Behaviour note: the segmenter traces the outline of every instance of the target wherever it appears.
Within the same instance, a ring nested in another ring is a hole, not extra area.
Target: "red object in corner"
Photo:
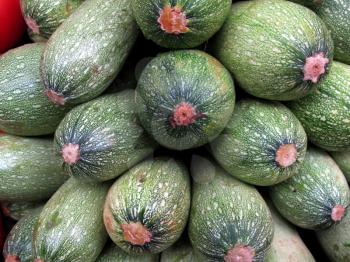
[[[3,248],[4,243],[6,235],[5,237],[5,234],[3,220],[3,218],[1,212],[0,213],[0,250],[4,249]],[[1,254],[0,256],[1,258]]]
[[[20,42],[25,31],[26,27],[22,14],[20,6],[20,0],[0,0],[0,55],[13,47]]]

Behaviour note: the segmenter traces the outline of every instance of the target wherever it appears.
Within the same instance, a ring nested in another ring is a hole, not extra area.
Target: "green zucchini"
[[[190,207],[190,184],[188,172],[185,166],[181,163],[171,158],[165,157],[146,160],[131,169],[127,172],[114,183],[109,192],[105,203],[104,212],[104,223],[111,239],[121,248],[125,251],[131,254],[156,253],[160,253],[178,240],[186,225]]]
[[[342,220],[350,201],[350,196],[349,187],[345,178],[340,169],[329,155],[323,151],[313,148],[309,148],[307,152],[303,165],[297,175],[277,185],[270,187],[270,195],[273,202],[278,210],[287,220],[300,227],[308,229],[318,230],[327,228],[336,223]]]
[[[78,262],[82,261],[87,262],[94,262],[103,248],[107,239],[107,235],[103,223],[102,213],[104,200],[110,185],[105,183],[95,184],[82,183],[77,180],[70,178],[51,198],[46,204],[43,209],[33,231],[33,252],[36,262]]]
[[[350,70],[350,66],[338,62],[334,62],[327,77],[319,85],[318,91],[304,98],[290,102],[288,105],[294,114],[296,115],[303,125],[310,141],[317,146],[329,151],[341,151],[350,150]]]
[[[109,85],[117,75],[121,68],[137,37],[137,27],[132,15],[130,0],[90,0],[84,2],[72,15],[67,18],[51,37],[44,52],[41,69],[42,77],[45,87],[45,92],[52,102],[59,105],[70,104],[77,104],[85,102],[100,95]]]
[[[216,159],[226,171],[237,178],[251,184],[264,186],[276,184],[287,179],[296,174],[302,163],[305,155],[307,144],[307,138],[304,130],[297,118],[292,114],[288,108],[278,102],[272,102],[268,101],[247,99],[239,101],[236,106],[230,121],[219,137],[210,144],[212,153]]]
[[[129,254],[124,251],[117,246],[113,243],[110,245],[108,245],[105,249],[100,255],[96,262],[158,262],[159,260],[159,255],[157,254],[145,254],[141,255]]]
[[[118,176],[153,152],[155,144],[138,122],[136,112],[136,107],[134,99],[135,94],[134,90],[126,90],[121,92],[104,96],[74,108],[62,121],[55,134],[55,143],[56,153],[61,155],[65,170],[72,176],[86,180],[95,181],[103,181],[112,179]]]
[[[204,1],[186,0],[157,0],[153,1],[145,0],[132,0],[133,13],[138,24],[146,38],[152,40],[159,45],[168,48],[192,48],[203,43],[218,31],[223,24],[229,12],[231,5],[231,0],[208,0]]]
[[[40,59],[45,47],[45,44],[28,44],[9,51],[0,57],[0,129],[10,134],[25,136],[34,136],[54,133],[55,130],[59,123],[70,108],[54,106],[43,93],[44,88],[40,76]]]
[[[350,181],[350,151],[345,151],[341,152],[332,152],[330,153],[332,157],[342,171],[348,181]]]
[[[333,58],[333,43],[330,33],[320,18],[314,13],[305,7],[288,1],[276,0],[257,0],[234,3],[229,17],[213,42],[212,50],[215,55],[234,75],[242,88],[248,93],[261,98],[284,101],[296,99],[306,95],[317,88],[317,84],[327,72]]]
[[[139,118],[145,129],[163,146],[177,150],[182,150],[200,146],[214,139],[225,127],[233,111],[235,102],[235,92],[232,78],[228,71],[214,58],[201,51],[191,50],[169,52],[159,55],[150,62],[143,71],[136,90],[136,101]]]
[[[37,138],[25,138],[8,135],[0,135],[0,150],[1,154],[0,163],[0,201],[35,201],[44,200],[50,197],[68,178],[61,168],[59,158],[54,155],[51,139]]]
[[[192,176],[197,177],[201,176],[212,177],[212,180],[206,182],[194,183],[192,190],[192,203],[189,224],[189,236],[193,247],[206,257],[205,261],[263,261],[266,253],[272,241],[273,235],[273,225],[271,215],[267,206],[263,199],[256,189],[232,177],[214,163],[202,157],[196,157],[192,164],[191,170]],[[242,260],[237,260],[238,256]]]
[[[323,20],[327,27],[331,32],[334,43],[334,59],[338,61],[343,63],[350,64],[350,27],[349,29],[350,19],[349,13],[350,7],[350,2],[346,0],[290,0],[309,7]]]
[[[35,224],[38,220],[42,208],[37,208],[31,213],[25,216],[18,221],[7,236],[3,250],[3,254],[6,262],[33,262],[34,258],[32,254],[32,236]]]
[[[21,7],[24,18],[26,23],[28,27],[28,33],[31,39],[36,42],[46,41],[62,23],[64,21],[77,9],[84,0],[44,0],[46,1],[38,0],[21,0]]]
[[[274,224],[274,235],[271,247],[267,253],[265,260],[265,262],[282,262],[286,261],[291,262],[316,262],[316,261],[294,227],[285,220],[284,220],[273,206],[272,203],[268,202],[268,205],[271,212]]]
[[[350,234],[349,236],[350,228],[350,212],[347,212],[344,217],[340,223],[334,225],[329,228],[324,230],[318,231],[316,233],[317,238],[322,248],[325,252],[330,260],[330,261],[335,262],[346,262],[350,261]]]
[[[30,202],[23,201],[17,202],[11,202],[5,201],[0,203],[1,209],[3,214],[8,217],[17,221],[21,219],[21,218],[30,214],[35,210],[40,207],[44,207],[45,201]]]

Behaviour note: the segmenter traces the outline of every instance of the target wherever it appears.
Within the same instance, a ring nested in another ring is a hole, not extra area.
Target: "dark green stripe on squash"
[[[0,138],[0,150],[1,154],[0,161],[0,201],[35,201],[44,200],[50,197],[68,178],[62,170],[59,157],[55,156],[52,145],[52,140],[41,138],[25,138],[8,135],[2,135]]]
[[[68,262],[75,261],[94,262],[102,250],[107,240],[107,234],[104,226],[102,217],[103,205],[110,184],[103,183],[97,184],[92,184],[82,183],[71,177],[51,198],[44,207],[41,213],[33,233],[33,255],[37,262],[42,261],[48,262],[55,261]]]
[[[176,242],[182,233],[186,225],[190,207],[190,184],[188,172],[185,166],[181,163],[171,158],[157,158],[155,159],[145,160],[127,172],[114,183],[109,192],[105,203],[104,212],[104,222],[110,237],[120,248],[129,253],[141,254],[146,253],[157,253],[161,252]]]
[[[146,38],[150,39],[159,45],[164,47],[177,49],[178,48],[192,48],[203,43],[210,38],[213,34],[219,30],[228,15],[231,4],[231,0],[209,0],[203,1],[189,0],[168,0],[164,1],[160,0],[151,1],[147,0],[132,0],[133,13],[137,22]]]
[[[278,102],[274,102],[250,99],[252,100],[242,100],[237,103],[235,110],[228,124],[223,132],[210,145],[211,151],[213,155],[223,168],[233,176],[246,182],[251,184],[264,186],[276,184],[287,179],[296,174],[302,163],[305,155],[307,144],[307,138],[304,129],[298,120],[287,107]]]
[[[252,1],[234,3],[229,17],[213,42],[213,51],[216,56],[233,74],[244,90],[257,97],[274,100],[292,100],[304,96],[317,88],[317,83],[326,73],[333,58],[333,42],[330,34],[324,23],[315,13],[304,7],[288,1],[276,0],[258,0]]]
[[[77,9],[84,0],[44,0],[46,1],[38,0],[21,0],[21,7],[24,18],[28,27],[28,33],[32,40],[36,42],[45,41],[51,36],[62,23],[64,21]]]
[[[214,58],[201,51],[188,50],[184,51],[175,51],[162,54],[153,59],[145,68],[139,80],[136,92],[136,103],[139,117],[142,125],[159,143],[166,147],[177,150],[182,150],[200,146],[214,139],[224,128],[232,114],[235,102],[235,93],[233,81],[228,71]]]
[[[53,133],[64,116],[70,108],[54,106],[44,94],[44,89],[40,75],[40,61],[45,45],[43,44],[28,44],[9,51],[0,57],[0,129],[10,134],[25,136],[35,136],[49,134]]]
[[[56,131],[55,138],[55,143],[56,153],[61,155],[65,170],[72,176],[86,180],[99,181],[103,181],[115,178],[152,153],[156,145],[140,125],[137,118],[134,97],[135,93],[134,90],[127,90],[117,93],[103,96],[82,105],[78,106],[68,113],[61,123]]]
[[[255,188],[235,179],[214,163],[202,157],[195,156],[192,160],[191,173],[192,177],[196,178],[192,188],[192,203],[189,224],[189,236],[193,247],[201,252],[206,257],[204,261],[224,261],[228,262],[233,261],[238,257],[243,261],[263,261],[266,253],[272,241],[273,235],[273,225],[271,215],[267,206],[263,199]],[[212,178],[205,181],[198,179],[200,177]]]
[[[67,104],[79,104],[90,100],[101,94],[109,85],[117,75],[125,61],[136,39],[138,33],[136,23],[133,19],[130,0],[91,0],[85,2],[57,29],[48,42],[42,60],[41,72],[47,95],[52,102],[60,105]]]
[[[324,229],[342,220],[350,201],[350,194],[349,187],[345,178],[340,169],[329,155],[321,150],[313,148],[309,148],[307,152],[302,166],[297,174],[289,179],[277,185],[270,187],[270,195],[273,202],[280,213],[288,220],[299,227],[316,230]]]

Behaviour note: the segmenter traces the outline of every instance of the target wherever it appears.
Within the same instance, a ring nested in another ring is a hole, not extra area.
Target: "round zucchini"
[[[132,0],[133,12],[136,20],[146,38],[151,40],[161,46],[169,48],[193,48],[203,43],[218,31],[223,24],[229,12],[231,5],[231,0],[209,0],[203,1],[189,0],[157,0],[153,1],[145,0]]]
[[[158,158],[144,161],[127,172],[114,183],[109,192],[105,203],[104,212],[104,223],[111,239],[121,248],[125,251],[131,254],[156,253],[160,253],[178,240],[186,225],[190,207],[190,184],[188,172],[185,166],[171,158]]]
[[[272,241],[273,235],[273,225],[271,215],[267,206],[263,199],[256,189],[232,177],[219,167],[204,158],[197,157],[192,166],[191,170],[192,176],[198,177],[199,176],[212,177],[213,179],[204,183],[194,183],[193,187],[191,212],[189,223],[189,236],[193,247],[206,257],[205,261],[224,261],[228,262],[235,261],[263,261],[266,253]]]
[[[0,201],[38,201],[48,199],[68,178],[63,171],[60,165],[60,159],[54,153],[51,139],[37,138],[25,138],[8,135],[0,135],[0,150],[1,154],[0,161]]]
[[[56,30],[80,5],[84,0],[44,0],[46,1],[38,0],[21,0],[21,7],[24,18],[26,23],[28,27],[28,33],[30,37],[33,41],[38,42],[46,41]]]
[[[74,178],[70,178],[51,198],[44,207],[35,226],[33,233],[33,255],[36,262],[78,262],[82,261],[87,262],[95,262],[98,256],[102,250],[107,240],[107,234],[103,224],[102,211],[103,213],[103,204],[110,184],[103,183],[95,184],[82,183]]]
[[[194,251],[191,245],[188,241],[181,240],[176,243],[164,251],[162,252],[160,262],[194,262],[199,261],[195,259],[195,256]]]
[[[3,253],[6,262],[33,262],[34,258],[32,254],[32,236],[35,224],[37,223],[42,208],[37,208],[31,213],[25,216],[18,221],[12,229],[8,235],[4,246]]]
[[[44,95],[43,91],[44,87],[41,81],[40,72],[40,61],[45,45],[43,44],[28,44],[9,51],[0,57],[0,129],[10,134],[25,136],[36,136],[54,133],[59,123],[70,108],[68,107],[59,107],[51,103],[49,99]]]
[[[334,62],[327,77],[320,84],[317,92],[311,94],[304,98],[290,102],[288,105],[292,111],[299,119],[304,127],[310,141],[317,146],[329,151],[341,151],[350,150],[350,66],[338,62]]]
[[[214,58],[201,51],[187,50],[183,51],[175,51],[162,54],[153,59],[142,72],[136,91],[136,101],[138,113],[141,123],[148,132],[163,146],[177,150],[182,150],[200,146],[207,143],[216,137],[225,127],[233,111],[235,102],[235,92],[232,78],[227,70]]]
[[[350,201],[350,196],[349,187],[345,178],[338,166],[328,154],[318,149],[313,148],[309,148],[302,166],[297,175],[277,185],[270,187],[270,195],[273,202],[280,213],[288,220],[299,227],[316,230],[327,228],[336,223],[342,220]]]
[[[279,183],[295,175],[302,164],[305,155],[307,144],[307,138],[304,130],[297,118],[292,114],[288,108],[278,102],[274,102],[259,100],[242,100],[237,103],[231,119],[225,129],[216,140],[210,144],[212,154],[224,169],[232,175],[239,179],[251,184],[263,186],[271,185]]]
[[[41,65],[41,72],[46,94],[53,103],[59,105],[84,103],[100,95],[112,82],[117,75],[125,61],[138,35],[137,26],[132,15],[130,0],[90,0],[84,2],[72,15],[68,17],[50,38],[45,49]]]
[[[72,176],[85,180],[94,181],[103,181],[113,179],[121,174],[153,152],[156,145],[140,125],[137,119],[134,97],[135,93],[134,90],[126,90],[121,92],[104,96],[74,108],[63,120],[56,131],[55,136],[55,143],[56,153],[61,155],[65,170]]]
[[[216,57],[232,72],[242,88],[247,92],[257,97],[274,100],[279,100],[283,101],[296,99],[304,96],[316,88],[318,83],[327,72],[333,58],[333,42],[330,33],[323,22],[316,14],[305,7],[288,1],[276,0],[255,0],[235,3],[227,20],[215,39],[213,45],[213,51]]]

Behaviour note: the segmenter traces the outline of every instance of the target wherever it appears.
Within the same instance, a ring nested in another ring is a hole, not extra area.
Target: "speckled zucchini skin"
[[[334,43],[334,59],[338,61],[343,63],[350,64],[350,53],[349,55],[350,47],[350,30],[349,26],[350,22],[350,2],[346,0],[290,0],[292,1],[306,6],[313,10],[319,17],[323,20],[327,27],[331,32]]]
[[[32,213],[34,209],[35,210],[40,207],[44,207],[45,201],[31,202],[24,202],[26,201],[20,202],[6,202],[6,201],[0,203],[1,209],[3,214],[6,216],[18,221],[19,220],[23,217],[28,215]]]
[[[190,183],[188,171],[182,163],[170,158],[157,158],[144,161],[136,166],[126,173],[115,182],[108,193],[104,209],[104,221],[110,237],[120,248],[129,253],[159,253],[166,249],[177,241],[181,235],[187,223],[190,206]],[[130,223],[131,222],[139,222],[152,234],[151,241],[141,246],[132,244],[124,240],[121,225]]]
[[[23,15],[29,27],[28,29],[28,33],[32,40],[38,42],[42,41],[46,41],[54,32],[59,26],[64,21],[77,9],[84,0],[44,0],[46,1],[38,0],[21,0],[21,6]],[[34,28],[34,32],[30,27],[33,20],[34,20],[39,29],[38,33]]]
[[[139,80],[136,92],[136,101],[138,113],[141,123],[150,134],[154,137],[156,141],[166,147],[177,150],[182,150],[200,146],[212,140],[223,130],[232,114],[235,102],[235,92],[232,78],[228,71],[214,58],[201,51],[188,50],[184,51],[175,51],[162,54],[153,59],[145,68]],[[182,101],[191,104],[194,108],[204,115],[193,123],[186,126],[179,126],[173,127],[170,120],[174,110]]]
[[[179,241],[164,251],[162,252],[160,262],[200,262],[199,260],[195,258],[194,250],[193,249],[191,245],[188,241]]]
[[[93,0],[89,1],[85,1],[55,32],[48,42],[43,57],[41,71],[44,84],[47,90],[51,90],[64,97],[64,103],[77,104],[85,102],[99,95],[106,89],[116,76],[121,68],[137,36],[137,26],[132,15],[130,0]]]
[[[146,38],[150,39],[159,45],[164,47],[177,49],[178,48],[192,48],[203,43],[218,31],[223,24],[229,12],[231,5],[231,0],[208,0],[204,1],[198,0],[168,0],[164,1],[160,0],[132,0],[133,13],[138,24]],[[188,21],[188,32],[179,34],[170,34],[162,30],[158,20],[161,11],[165,6],[176,7],[180,8],[185,15]]]
[[[319,147],[320,147],[329,151],[341,151],[350,150],[350,66],[338,62],[334,62],[328,75],[320,84],[318,88],[318,91],[304,98],[288,103],[289,107],[302,123],[310,141]]]
[[[43,89],[44,88],[40,78],[40,60],[45,44],[28,44],[6,52],[0,58],[0,129],[10,134],[25,136],[35,136],[53,133],[64,116],[68,109],[64,107],[60,108],[52,104],[44,94]]]
[[[216,56],[234,75],[243,89],[254,96],[267,99],[284,101],[296,99],[309,93],[318,86],[309,81],[304,81],[303,68],[307,57],[322,52],[331,61],[333,57],[333,44],[330,33],[320,18],[316,14],[304,7],[288,1],[274,0],[258,0],[235,3],[232,7],[231,13],[214,41],[213,50]]]
[[[0,150],[1,154],[0,161],[0,201],[35,201],[47,199],[63,184],[67,177],[61,168],[59,158],[54,155],[51,139],[33,138],[25,138],[8,135],[0,135]]]
[[[136,107],[134,99],[135,94],[134,90],[126,90],[118,93],[104,96],[74,108],[63,120],[59,126],[55,134],[55,146],[57,154],[61,154],[63,146],[70,143],[79,145],[80,149],[80,160],[76,163],[72,165],[64,163],[65,170],[72,176],[86,180],[99,181],[103,181],[112,179],[120,175],[127,170],[153,152],[156,145],[155,143],[139,124],[136,113]]]
[[[206,256],[206,261],[223,261],[225,256],[229,250],[238,244],[250,246],[255,251],[254,261],[264,261],[265,254],[271,243],[273,235],[273,227],[271,215],[265,202],[256,189],[232,177],[219,167],[203,158],[197,158],[195,165],[191,170],[192,176],[198,177],[199,176],[212,177],[211,181],[204,183],[194,183],[192,190],[192,203],[189,224],[189,236],[193,247]]]
[[[350,261],[350,234],[349,236],[350,228],[350,212],[347,212],[342,220],[339,224],[336,224],[329,228],[325,230],[317,231],[316,234],[318,240],[322,248],[332,262],[346,262]]]
[[[40,259],[46,262],[54,262],[58,261],[63,262],[94,262],[103,248],[107,239],[107,235],[103,223],[102,213],[104,200],[110,184],[85,184],[71,178],[57,191],[47,203],[41,213],[33,233],[33,250],[35,259]]]
[[[33,262],[34,258],[32,254],[32,236],[35,224],[38,220],[42,208],[37,208],[31,213],[25,216],[18,221],[12,229],[7,237],[3,250],[3,254],[5,259],[8,255],[17,256],[20,262]]]
[[[332,208],[336,205],[341,205],[345,208],[349,206],[350,198],[349,187],[345,178],[340,169],[329,155],[323,151],[313,148],[308,148],[303,165],[297,175],[281,183],[270,188],[270,196],[275,206],[278,210],[287,220],[300,227],[313,230],[324,229],[334,224],[334,222],[331,218]]]
[[[239,179],[251,184],[264,186],[276,184],[287,179],[296,174],[302,163],[305,155],[307,144],[307,138],[304,130],[297,118],[292,114],[288,108],[278,102],[274,102],[250,99],[252,100],[242,100],[237,103],[235,110],[227,126],[217,139],[210,144],[212,154],[224,169],[232,175]],[[285,168],[278,165],[275,160],[277,149],[284,144],[295,144],[297,155],[296,161],[291,165]]]
[[[128,254],[113,243],[112,244],[105,248],[105,249],[100,255],[96,262],[158,262],[159,260],[159,255],[157,254],[141,254],[143,255]]]
[[[277,210],[273,207],[272,203],[267,202],[271,212],[274,224],[274,235],[271,247],[268,251],[264,262],[315,262],[315,260],[305,244],[294,227],[289,223],[281,217]]]
[[[350,179],[350,151],[345,151],[343,152],[332,152],[330,153],[332,157],[342,171],[349,183]]]

